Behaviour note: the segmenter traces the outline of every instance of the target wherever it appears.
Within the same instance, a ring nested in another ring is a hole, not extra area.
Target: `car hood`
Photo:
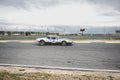
[[[37,38],[36,40],[38,41],[43,39],[47,39],[45,38]]]

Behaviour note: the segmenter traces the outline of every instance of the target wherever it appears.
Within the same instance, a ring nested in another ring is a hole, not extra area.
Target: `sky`
[[[93,26],[120,26],[120,0],[0,0],[0,24],[26,24],[43,25],[76,25]]]

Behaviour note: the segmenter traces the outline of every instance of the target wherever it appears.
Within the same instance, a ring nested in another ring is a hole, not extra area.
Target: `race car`
[[[58,36],[53,35],[55,36],[51,35],[46,37],[41,38],[37,38],[36,41],[39,42],[40,45],[42,46],[46,44],[61,44],[62,46],[69,45],[67,44],[72,45],[73,41],[69,39],[65,38],[62,38]]]

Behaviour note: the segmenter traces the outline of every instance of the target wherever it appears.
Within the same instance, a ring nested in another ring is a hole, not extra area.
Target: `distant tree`
[[[48,32],[46,32],[46,35],[50,35],[50,33]]]
[[[31,34],[31,32],[26,32],[25,34],[26,36],[30,36]]]
[[[4,35],[6,33],[4,31],[0,31],[0,35]]]
[[[22,36],[26,35],[25,34],[25,33],[21,31],[20,34]]]
[[[12,34],[13,33],[9,31],[7,32],[8,36],[11,36]]]
[[[80,29],[81,33],[82,31],[82,37],[83,35],[83,31],[84,33],[85,29]]]

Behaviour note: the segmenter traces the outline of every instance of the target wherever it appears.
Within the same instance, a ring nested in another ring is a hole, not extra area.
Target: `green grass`
[[[19,77],[24,75],[23,74],[19,74],[11,73],[4,71],[2,72],[0,72],[0,80],[20,80],[23,79]]]
[[[50,74],[44,73],[11,73],[6,71],[2,71],[1,73],[0,71],[0,80],[47,80],[52,76]]]
[[[32,73],[34,72],[28,73],[23,72],[25,73],[13,73],[5,71],[1,71],[0,74],[0,80],[119,80],[120,78],[120,76],[115,76],[117,77],[110,75],[108,76],[107,74],[105,77],[105,73],[103,76],[101,73],[101,76],[93,74],[89,75],[91,74],[87,75],[88,74],[80,75],[74,75],[70,74],[72,75],[68,74],[52,74],[44,73],[36,72]]]

